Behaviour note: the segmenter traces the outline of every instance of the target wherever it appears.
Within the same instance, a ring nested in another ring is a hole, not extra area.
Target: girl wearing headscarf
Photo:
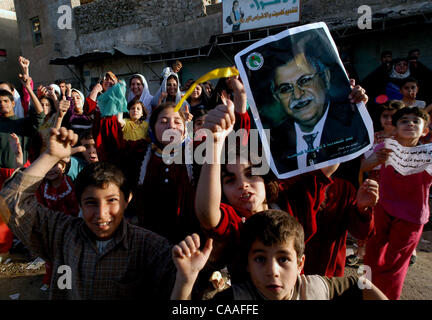
[[[153,97],[149,91],[147,82],[144,76],[140,74],[134,74],[130,80],[129,85],[129,92],[127,102],[131,102],[133,99],[137,99],[144,104],[146,111],[148,117],[152,111],[151,102]]]
[[[73,88],[71,90],[71,97],[70,99],[71,103],[69,109],[63,119],[62,126],[73,129],[77,135],[81,130],[91,129],[93,121],[93,117],[88,115],[84,114],[84,108],[85,98],[82,92],[77,89]]]
[[[179,86],[179,79],[175,73],[171,73],[168,77],[164,78],[164,79],[157,93],[153,98],[151,102],[152,111],[158,106],[164,103],[169,102],[174,102],[176,105],[180,101],[182,97],[181,92]],[[185,101],[183,104],[181,109],[186,112],[189,104]]]
[[[391,70],[389,74],[389,80],[386,87],[386,94],[389,100],[402,100],[403,96],[400,91],[401,84],[404,79],[408,78],[411,74],[410,72],[408,59],[404,58],[398,58],[393,61],[393,65]]]
[[[124,143],[122,129],[119,122],[123,117],[123,112],[127,112],[126,85],[124,81],[118,81],[117,77],[109,70],[105,75],[102,83],[97,83],[90,94],[87,98],[84,107],[84,113],[87,115],[94,115],[93,130],[93,135],[95,140],[97,152],[100,161],[110,161],[116,163],[120,159],[121,153],[118,151],[124,149]]]

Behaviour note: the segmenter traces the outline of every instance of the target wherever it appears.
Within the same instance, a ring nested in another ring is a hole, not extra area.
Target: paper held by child
[[[376,146],[375,150],[378,150],[382,148],[386,148],[392,150],[389,158],[386,163],[386,165],[392,165],[392,167],[402,175],[409,175],[421,172],[425,170],[432,175],[432,144],[421,145],[413,147],[405,147],[401,145],[395,140],[387,137],[382,143]]]

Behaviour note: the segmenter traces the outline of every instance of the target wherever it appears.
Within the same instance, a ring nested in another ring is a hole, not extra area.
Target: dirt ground
[[[16,254],[11,256],[11,261],[7,264],[0,264],[0,300],[10,300],[16,298],[20,300],[48,300],[48,292],[41,290],[43,276],[45,272],[45,268],[42,264],[37,270],[26,270],[27,267],[34,259],[27,259],[22,255]],[[417,250],[417,260],[415,264],[409,268],[401,298],[401,300],[432,300],[432,227],[429,223],[423,234]],[[357,267],[346,267],[346,275],[357,274]],[[18,298],[15,294],[19,294]]]

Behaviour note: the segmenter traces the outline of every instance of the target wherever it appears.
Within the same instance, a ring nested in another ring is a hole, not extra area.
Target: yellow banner
[[[186,93],[178,103],[175,108],[176,113],[179,109],[180,109],[184,102],[192,93],[197,85],[213,79],[226,78],[234,76],[239,75],[239,71],[234,67],[229,67],[225,68],[222,68],[216,69],[202,76],[197,80],[193,83]]]

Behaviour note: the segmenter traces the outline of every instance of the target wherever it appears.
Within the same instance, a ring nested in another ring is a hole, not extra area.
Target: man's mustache
[[[299,109],[307,105],[308,104],[313,101],[313,98],[304,98],[306,99],[296,100],[291,103],[290,104],[289,108],[292,110]]]

